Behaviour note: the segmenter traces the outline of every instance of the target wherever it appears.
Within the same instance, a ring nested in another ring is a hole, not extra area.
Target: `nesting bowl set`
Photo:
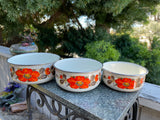
[[[117,61],[103,63],[103,66],[100,62],[93,59],[85,58],[68,58],[60,60],[60,56],[50,53],[25,53],[27,54],[22,54],[14,56],[8,59],[8,63],[10,64],[10,71],[12,79],[16,82],[24,84],[38,84],[47,82],[51,80],[55,77],[56,83],[62,88],[68,91],[77,92],[83,92],[91,90],[95,88],[100,84],[102,78],[105,84],[109,87],[115,90],[126,92],[132,92],[141,89],[144,83],[146,74],[148,74],[148,70],[145,68],[139,65],[133,63]]]

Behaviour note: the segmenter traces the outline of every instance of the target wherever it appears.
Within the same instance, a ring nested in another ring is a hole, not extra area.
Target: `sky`
[[[91,19],[87,19],[87,16],[82,16],[78,18],[78,19],[84,29],[85,28],[89,25],[87,24],[95,25],[95,21]]]

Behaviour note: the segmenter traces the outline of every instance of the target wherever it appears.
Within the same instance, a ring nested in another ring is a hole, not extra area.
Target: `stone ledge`
[[[160,111],[160,86],[158,85],[153,84],[145,82],[145,83],[141,91],[138,100],[139,98],[139,103],[142,107],[143,106],[159,111]]]
[[[0,46],[0,55],[8,58],[12,56],[12,54],[10,52],[8,47]]]

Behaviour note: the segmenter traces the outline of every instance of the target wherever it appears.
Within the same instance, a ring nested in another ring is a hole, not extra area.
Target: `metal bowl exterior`
[[[107,62],[103,64],[103,77],[102,77],[105,84],[109,87],[116,90],[126,92],[133,92],[141,89],[142,88],[145,81],[146,74],[148,74],[148,70],[145,68],[139,65],[127,62],[115,61],[113,62]],[[117,71],[118,72],[111,72],[113,71]],[[118,71],[121,70],[121,69],[124,71]],[[130,67],[133,66],[135,67]],[[118,68],[119,70],[117,70]],[[106,65],[108,66],[105,66]]]
[[[70,72],[62,71],[56,68],[55,70],[55,74],[56,82],[60,87],[68,91],[75,92],[83,92],[91,90],[95,88],[100,84],[101,78],[101,69],[96,71],[83,73],[78,73]]]
[[[60,56],[56,55],[57,54],[47,53],[27,53],[25,54],[17,55],[12,57],[8,59],[8,63],[9,63],[11,77],[13,80],[13,81],[24,84],[38,84],[42,83],[47,82],[53,79],[54,77],[55,70],[54,69],[54,63],[60,59]]]
[[[111,88],[119,91],[128,92],[133,92],[141,89],[142,88],[145,81],[145,75],[139,76],[130,76],[120,75],[106,71],[104,69],[103,74],[103,80],[106,85]]]
[[[11,76],[13,80],[13,81],[24,84],[38,84],[50,81],[51,80],[54,78],[54,69],[53,64],[55,63],[50,63],[52,64],[39,65],[33,66],[35,65],[30,66],[14,65],[10,64],[10,70]]]

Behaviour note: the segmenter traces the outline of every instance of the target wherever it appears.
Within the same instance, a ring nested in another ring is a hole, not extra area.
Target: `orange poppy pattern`
[[[45,74],[48,75],[52,72],[51,71],[50,68],[46,68],[45,70]]]
[[[117,87],[118,87],[122,89],[133,89],[134,87],[135,81],[129,78],[119,78],[115,80],[115,81],[117,85]]]
[[[63,75],[60,75],[60,79],[63,79]]]
[[[90,82],[89,78],[85,78],[84,76],[77,76],[75,77],[71,77],[67,79],[68,82],[71,88],[76,89],[81,88],[79,89],[84,89],[88,88],[91,81]]]
[[[143,84],[144,80],[142,77],[140,80],[140,84]]]
[[[95,77],[95,78],[96,83],[99,79],[99,76],[97,74]]]
[[[13,72],[13,68],[11,66],[10,71],[11,72]]]
[[[38,71],[32,71],[34,70],[27,68],[23,68],[25,69],[20,69],[16,71],[16,74],[19,80],[23,82],[30,81],[28,82],[33,82],[38,81],[38,76],[39,78],[40,74]]]

